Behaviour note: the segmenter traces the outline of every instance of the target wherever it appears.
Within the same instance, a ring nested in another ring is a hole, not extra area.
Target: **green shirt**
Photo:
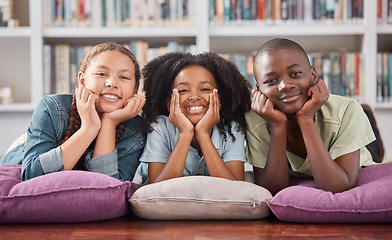
[[[361,106],[358,102],[352,99],[330,94],[329,98],[315,115],[315,124],[327,150],[332,158],[335,159],[345,154],[353,152],[360,149],[360,166],[367,166],[375,164],[373,161],[370,153],[365,146],[376,139],[368,119]],[[246,153],[247,161],[255,167],[264,168],[266,163],[269,149],[270,139],[270,130],[267,121],[262,118],[252,111],[245,114],[248,125],[246,136]],[[290,175],[299,177],[312,176],[311,168],[308,157],[305,159],[290,152],[286,151],[289,164]]]

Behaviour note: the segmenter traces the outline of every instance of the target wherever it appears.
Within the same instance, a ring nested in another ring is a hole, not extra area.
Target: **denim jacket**
[[[0,164],[22,164],[22,179],[25,180],[38,176],[53,172],[64,170],[61,148],[57,145],[61,140],[65,138],[67,129],[69,124],[69,114],[72,101],[72,94],[54,94],[56,95],[45,96],[39,103],[33,114],[28,128],[26,141],[6,154],[0,160]],[[92,158],[92,152],[88,153],[85,159],[85,164],[86,170],[105,174],[119,179],[132,181],[136,170],[139,164],[139,157],[141,156],[146,140],[146,133],[138,129],[139,116],[127,121],[127,127],[119,140],[115,145],[115,151],[104,155]],[[95,143],[93,142],[93,148]]]

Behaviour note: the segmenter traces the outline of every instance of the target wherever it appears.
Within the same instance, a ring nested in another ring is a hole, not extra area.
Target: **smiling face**
[[[127,55],[118,51],[106,51],[99,54],[92,59],[85,72],[79,72],[79,83],[98,95],[98,101],[96,104],[96,110],[101,113],[114,111],[123,107],[125,101],[131,97],[137,90],[137,85],[135,79],[135,68],[133,63]]]
[[[316,72],[313,66],[310,66],[307,56],[300,52],[294,49],[284,49],[280,50],[266,52],[256,58],[255,64],[258,66],[255,69],[255,76],[259,90],[269,98],[275,105],[275,107],[284,113],[290,114],[299,111],[309,98],[308,93],[308,89],[317,81],[318,77]]]
[[[174,80],[173,89],[178,89],[179,95],[180,108],[183,113],[193,124],[197,124],[200,120],[206,113],[208,109],[209,105],[209,97],[213,90],[218,88],[217,84],[212,74],[205,68],[201,66],[196,65],[186,67],[180,71]],[[172,99],[168,99],[168,106],[169,112],[170,100]]]

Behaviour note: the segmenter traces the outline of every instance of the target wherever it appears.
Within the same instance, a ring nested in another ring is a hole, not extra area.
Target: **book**
[[[250,0],[250,19],[252,20],[256,20],[258,15],[257,12],[258,9],[257,4],[258,0]]]
[[[223,0],[224,2],[224,20],[225,22],[229,22],[231,19],[231,0]]]
[[[215,14],[216,16],[215,9],[215,0],[209,0],[209,8],[208,6],[209,12],[209,21],[211,21],[215,20]],[[231,0],[234,1],[236,0]]]
[[[383,100],[385,101],[389,101],[389,95],[390,97],[389,88],[389,79],[388,75],[390,74],[388,68],[388,53],[384,52],[382,54],[382,65],[383,63],[382,70],[382,80],[383,84],[382,89]]]
[[[224,9],[224,0],[215,0],[215,8],[216,16],[215,18],[216,22],[221,23],[225,22],[224,21],[224,14],[225,16]]]
[[[331,85],[331,93],[343,96],[344,94],[345,96],[345,90],[342,82],[341,75],[340,53],[332,53],[330,54],[332,70]]]
[[[289,15],[288,11],[289,13],[288,6],[289,8],[288,3],[289,0],[281,0],[281,4],[280,2],[281,8],[280,7],[281,11],[281,18],[282,20],[286,20],[289,19]]]
[[[72,91],[77,87],[78,79],[78,70],[79,63],[77,57],[77,47],[75,46],[71,46],[69,50],[70,51],[69,55],[70,63],[70,91]]]
[[[70,45],[66,44],[57,44],[59,45],[55,45],[55,82],[56,92],[54,93],[70,93]]]
[[[264,20],[265,18],[265,0],[258,0],[257,3],[257,19],[260,20]]]
[[[251,18],[251,9],[250,0],[241,0],[242,14],[242,20],[250,20]]]
[[[354,68],[354,96],[360,96],[362,95],[360,91],[361,87],[361,83],[360,64],[361,60],[360,59],[360,53],[354,53],[354,63],[355,61]]]
[[[237,0],[230,0],[230,20],[232,20],[232,21],[237,19],[236,8],[236,4]]]
[[[105,13],[106,21],[105,26],[110,27],[116,26],[115,25],[115,4],[114,6],[115,0],[105,0]],[[134,2],[133,0],[132,2]],[[138,0],[137,2],[139,2]]]
[[[44,66],[43,75],[43,94],[46,95],[53,93],[52,84],[52,71],[54,71],[52,67],[52,63],[50,62],[54,62],[54,59],[52,57],[52,46],[49,44],[45,44],[43,47],[43,68]]]
[[[382,60],[382,53],[378,52],[377,55],[377,80],[376,85],[377,95],[376,93],[377,98],[377,102],[382,102],[383,100],[383,83],[382,85],[383,80],[382,67],[383,67]]]
[[[389,91],[388,89],[389,95],[390,100],[392,96],[392,53],[387,53],[388,59],[388,83]]]
[[[281,8],[282,1],[280,0],[273,0],[272,11],[273,11],[272,13],[272,17],[274,21],[278,21],[282,20],[281,11],[282,11]]]
[[[322,78],[325,82],[327,86],[328,89],[330,89],[332,78],[332,63],[330,58],[328,55],[324,55],[321,57],[322,65],[322,75],[319,75],[319,78]]]
[[[92,10],[91,17],[91,26],[97,28],[103,26],[105,26],[103,22],[103,16],[102,14],[104,10],[102,2],[103,0],[101,1],[92,1],[92,7],[91,5]],[[129,19],[128,21],[130,21]]]

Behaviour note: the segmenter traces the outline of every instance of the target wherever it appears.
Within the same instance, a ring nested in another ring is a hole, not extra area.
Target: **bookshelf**
[[[259,24],[254,21],[246,21],[229,24],[210,23],[209,0],[193,0],[195,7],[195,24],[180,26],[126,26],[102,27],[98,26],[86,27],[66,27],[48,26],[44,21],[45,11],[47,0],[14,0],[14,16],[20,19],[20,27],[8,28],[0,28],[0,61],[4,64],[0,64],[0,87],[11,85],[14,89],[14,103],[8,104],[0,104],[0,131],[5,132],[6,140],[0,140],[0,155],[4,153],[6,148],[17,136],[25,131],[33,110],[43,95],[43,45],[48,44],[58,44],[65,43],[69,44],[90,45],[106,41],[124,41],[141,40],[146,41],[153,45],[165,44],[169,41],[175,41],[186,44],[196,44],[197,52],[212,51],[219,53],[232,53],[249,54],[258,49],[263,42],[273,37],[287,37],[299,42],[307,52],[333,52],[344,48],[348,51],[354,51],[361,52],[363,56],[364,90],[363,101],[369,104],[376,112],[377,121],[382,118],[379,128],[388,128],[388,122],[392,121],[392,101],[377,102],[376,89],[377,51],[391,51],[392,25],[377,23],[377,1],[364,0],[363,21],[356,21],[339,24],[327,24],[320,22],[309,24],[303,24],[293,21],[281,22],[277,24]],[[385,145],[392,142],[392,138],[385,140]],[[383,137],[391,136],[392,134],[383,134]],[[13,121],[16,117],[21,121]]]

